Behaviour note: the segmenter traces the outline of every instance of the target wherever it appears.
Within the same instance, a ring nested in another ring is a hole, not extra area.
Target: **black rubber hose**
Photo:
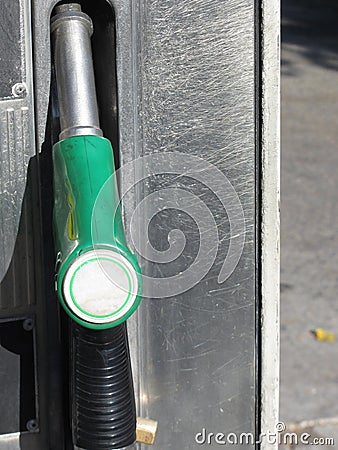
[[[126,323],[107,330],[91,330],[83,327],[73,322],[71,326],[71,395],[73,443],[76,448],[86,450],[103,450],[122,449],[133,444],[136,439],[136,411]]]

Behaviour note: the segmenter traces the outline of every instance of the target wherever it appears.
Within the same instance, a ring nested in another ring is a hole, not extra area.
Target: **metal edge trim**
[[[279,414],[279,360],[280,347],[279,328],[279,295],[280,273],[280,219],[279,214],[280,192],[280,0],[262,0],[261,5],[262,19],[261,26],[261,52],[262,58],[261,87],[262,98],[261,102],[262,114],[261,136],[262,148],[262,208],[261,231],[261,313],[261,433],[275,432]],[[279,442],[270,443],[264,438],[260,448],[264,450],[277,450]]]

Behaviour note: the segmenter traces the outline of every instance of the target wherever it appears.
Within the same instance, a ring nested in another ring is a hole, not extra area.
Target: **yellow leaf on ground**
[[[336,336],[333,334],[328,332],[321,328],[318,328],[314,330],[311,330],[311,332],[315,337],[318,341],[325,342],[332,342],[336,340]]]

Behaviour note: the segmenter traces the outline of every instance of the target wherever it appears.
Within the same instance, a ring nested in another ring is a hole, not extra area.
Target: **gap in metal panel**
[[[261,418],[262,410],[262,340],[261,330],[262,310],[262,303],[261,280],[262,276],[261,263],[262,258],[261,251],[262,241],[261,236],[262,214],[262,147],[261,143],[262,129],[262,98],[263,94],[262,89],[262,40],[261,36],[264,31],[262,28],[262,6],[261,1],[257,0],[255,2],[255,102],[255,197],[255,268],[255,288],[256,308],[255,312],[256,316],[255,325],[255,346],[256,350],[255,355],[255,403],[256,423],[255,431],[257,441],[260,436],[262,431],[262,422]],[[261,447],[259,443],[254,446],[257,450]]]

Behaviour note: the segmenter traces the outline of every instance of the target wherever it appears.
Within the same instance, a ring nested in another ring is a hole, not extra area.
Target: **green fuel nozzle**
[[[57,256],[56,267],[56,283],[58,296],[65,310],[72,319],[69,324],[70,362],[70,401],[72,436],[74,449],[89,450],[126,449],[133,445],[136,439],[136,411],[126,320],[138,306],[141,296],[141,273],[136,258],[127,247],[123,226],[114,163],[113,150],[109,141],[103,137],[100,127],[91,48],[92,22],[77,3],[56,6],[51,22],[54,61],[60,116],[60,140],[53,148],[54,200],[54,231]]]
[[[56,14],[52,19],[51,28],[61,127],[60,140],[53,146],[54,184],[54,223],[55,245],[57,254],[56,273],[56,281],[58,297],[69,316],[84,327],[95,329],[107,329],[123,323],[137,307],[141,298],[141,272],[136,258],[127,247],[124,232],[111,143],[103,137],[100,127],[91,48],[92,22],[76,3],[56,7]]]

